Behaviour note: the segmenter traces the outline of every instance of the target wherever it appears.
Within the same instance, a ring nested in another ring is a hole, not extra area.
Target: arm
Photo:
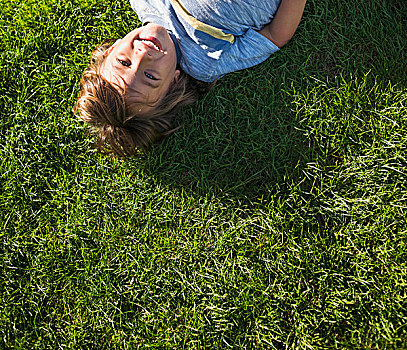
[[[284,46],[291,38],[294,34],[300,22],[304,9],[306,0],[282,0],[280,5],[276,13],[272,22],[268,24],[259,31],[260,34],[264,36],[271,41],[280,48]]]

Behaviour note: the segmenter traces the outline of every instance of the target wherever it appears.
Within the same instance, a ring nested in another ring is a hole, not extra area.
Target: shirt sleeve
[[[244,35],[238,36],[235,37],[235,42],[221,54],[215,69],[212,73],[213,75],[210,80],[214,80],[228,73],[252,67],[263,62],[279,49],[274,43],[253,29],[248,29]]]

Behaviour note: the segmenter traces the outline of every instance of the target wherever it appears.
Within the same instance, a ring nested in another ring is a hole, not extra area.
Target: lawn
[[[206,97],[183,111],[174,124],[182,128],[147,154],[123,161],[100,155],[94,149],[86,127],[73,114],[80,74],[87,65],[91,49],[107,38],[118,38],[140,24],[127,0],[0,0],[0,305],[0,349],[407,349],[407,1],[398,0],[377,0],[365,1],[309,0],[300,27],[290,43],[262,65],[224,77]]]

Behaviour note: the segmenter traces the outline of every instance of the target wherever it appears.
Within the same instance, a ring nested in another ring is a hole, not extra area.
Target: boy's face
[[[176,69],[177,62],[175,46],[166,29],[156,24],[150,23],[145,26],[136,29],[129,33],[123,38],[115,42],[105,53],[106,58],[101,68],[101,75],[112,84],[125,89],[125,100],[130,109],[129,113],[139,114],[146,114],[155,109],[160,100],[165,96],[172,82],[178,78],[180,71]]]

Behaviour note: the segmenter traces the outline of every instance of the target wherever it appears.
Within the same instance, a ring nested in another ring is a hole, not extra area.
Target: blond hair
[[[196,80],[186,74],[182,70],[177,80],[170,85],[169,90],[149,116],[133,114],[128,114],[129,109],[125,101],[125,92],[102,77],[100,70],[106,57],[105,53],[112,44],[111,39],[100,45],[92,52],[90,64],[85,70],[80,81],[80,90],[75,109],[76,115],[90,125],[97,138],[96,147],[103,153],[112,153],[120,157],[125,157],[134,155],[141,151],[148,150],[154,143],[176,130],[171,127],[173,119],[183,106],[194,102],[200,95],[208,91],[208,84]]]

